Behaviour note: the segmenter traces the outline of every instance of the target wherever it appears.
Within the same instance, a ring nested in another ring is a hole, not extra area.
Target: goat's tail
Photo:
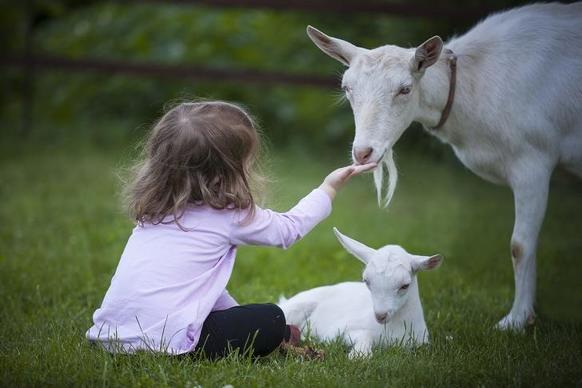
[[[287,324],[295,325],[301,328],[305,326],[307,320],[317,305],[316,301],[301,297],[301,295],[297,295],[287,300],[283,295],[281,295],[277,304],[283,311],[286,319]]]

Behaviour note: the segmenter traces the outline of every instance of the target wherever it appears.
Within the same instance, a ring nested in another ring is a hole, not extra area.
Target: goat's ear
[[[420,271],[431,270],[436,268],[440,266],[444,258],[441,254],[438,254],[430,256],[426,256],[412,255],[412,266],[415,271]]]
[[[307,34],[317,47],[319,47],[323,52],[347,66],[349,66],[351,61],[359,52],[365,50],[346,41],[331,37],[311,26],[308,26],[306,30]]]
[[[437,62],[440,56],[443,47],[443,43],[442,39],[438,36],[434,36],[417,47],[416,51],[411,64],[413,72],[423,72],[427,68]]]
[[[338,229],[334,227],[333,229],[336,236],[338,240],[345,249],[351,254],[357,258],[365,264],[367,264],[370,259],[375,252],[375,249],[369,247],[359,242],[340,233]]]
[[[422,256],[412,255],[412,267],[415,272],[418,271],[432,270],[440,266],[440,265],[444,259],[443,255],[438,254],[431,256]]]

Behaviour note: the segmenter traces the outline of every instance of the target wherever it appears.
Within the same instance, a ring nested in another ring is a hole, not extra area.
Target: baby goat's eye
[[[405,284],[401,286],[400,289],[402,291],[407,290],[409,288],[410,284]]]
[[[397,95],[408,95],[411,91],[411,86],[409,85],[404,85],[406,86],[401,86],[398,91]]]
[[[369,280],[366,278],[364,278],[363,281],[366,285],[367,286],[369,287]]]
[[[352,90],[349,86],[344,85],[343,87],[342,85],[342,89],[345,94],[350,95]]]

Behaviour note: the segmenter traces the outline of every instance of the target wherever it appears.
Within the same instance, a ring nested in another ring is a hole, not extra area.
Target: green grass
[[[342,250],[331,232],[332,226],[375,247],[394,242],[416,253],[442,253],[447,258],[438,271],[420,274],[420,287],[426,318],[432,337],[431,345],[412,350],[393,348],[376,350],[370,359],[349,361],[341,344],[326,344],[327,358],[324,362],[306,362],[277,355],[258,361],[231,358],[215,362],[142,354],[134,356],[110,355],[88,345],[83,336],[106,290],[132,225],[119,208],[117,170],[127,161],[127,151],[64,147],[10,151],[7,147],[0,161],[0,384],[7,386],[37,385],[168,386],[277,385],[296,386],[416,386],[420,385],[461,386],[555,386],[580,384],[582,377],[582,287],[581,279],[582,225],[581,183],[560,174],[556,177],[539,248],[537,324],[522,335],[493,330],[494,324],[508,311],[513,293],[513,278],[508,249],[513,217],[511,193],[506,189],[488,184],[454,164],[402,151],[399,160],[401,180],[389,211],[378,210],[370,177],[358,177],[335,201],[333,214],[308,236],[289,250],[241,247],[229,289],[241,303],[274,301],[282,292],[288,295],[313,286],[360,278],[361,265]],[[284,210],[317,184],[326,173],[341,162],[315,154],[287,152],[272,160],[273,177],[270,204],[277,209]]]

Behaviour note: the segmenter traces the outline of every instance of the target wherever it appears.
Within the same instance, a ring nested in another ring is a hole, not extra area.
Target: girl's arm
[[[244,222],[245,212],[240,212],[232,227],[231,240],[232,245],[262,245],[286,248],[307,234],[316,225],[328,216],[331,211],[331,203],[339,189],[353,176],[374,168],[377,164],[370,164],[361,166],[351,166],[338,169],[327,176],[322,184],[302,199],[291,209],[283,214],[270,210],[256,207],[254,217],[248,222]]]

